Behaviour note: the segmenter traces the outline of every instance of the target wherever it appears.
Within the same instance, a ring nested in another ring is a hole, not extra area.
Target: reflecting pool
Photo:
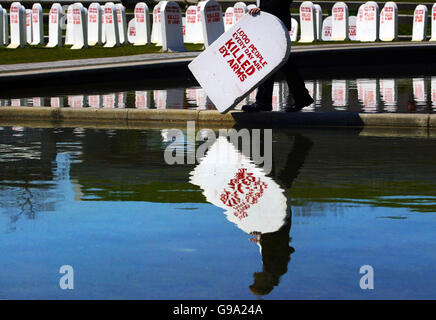
[[[217,137],[202,158],[189,158],[207,142],[190,144],[185,138],[186,130],[171,133],[171,128],[148,130],[112,130],[77,128],[27,128],[10,126],[0,128],[0,298],[55,299],[328,299],[436,298],[436,197],[435,134],[430,132],[403,132],[356,130],[272,130],[272,157],[262,164],[254,162],[253,150],[248,152],[225,137]],[[74,268],[74,290],[63,290],[58,286],[62,275],[58,271],[63,264]],[[370,265],[374,271],[374,290],[362,290],[360,267]],[[194,161],[170,165],[165,162],[165,153],[169,151]]]

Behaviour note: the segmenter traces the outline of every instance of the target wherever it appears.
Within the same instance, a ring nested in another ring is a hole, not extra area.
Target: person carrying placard
[[[280,69],[285,75],[289,90],[293,97],[294,103],[292,103],[290,98],[288,95],[285,111],[290,112],[295,112],[299,111],[305,107],[311,105],[314,101],[307,90],[303,79],[298,69],[292,60],[290,58]],[[293,0],[260,0],[259,7],[253,8],[247,12],[251,15],[255,15],[262,11],[272,14],[279,18],[290,31],[291,29],[291,25],[290,6]],[[244,105],[241,109],[246,112],[272,111],[272,100],[274,81],[274,75],[272,75],[258,87],[256,97],[256,102],[250,105]]]

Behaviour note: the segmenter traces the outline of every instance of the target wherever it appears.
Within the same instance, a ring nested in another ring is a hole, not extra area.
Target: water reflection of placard
[[[380,82],[380,91],[381,97],[385,106],[385,110],[389,112],[396,112],[397,110],[398,99],[397,84],[397,80],[395,79],[380,79],[379,84]]]
[[[427,86],[424,78],[413,78],[413,92],[414,98],[418,106],[426,106],[427,98]]]
[[[379,97],[378,99],[377,79],[357,79],[356,82],[357,82],[358,98],[361,102],[363,104],[363,108],[365,112],[376,112],[377,110]]]
[[[149,109],[150,107],[150,103],[149,92],[147,91],[135,91],[135,107],[139,109]]]
[[[158,90],[154,90],[154,101],[156,109],[182,109],[183,107],[184,93],[184,89],[176,89]]]
[[[337,107],[334,109],[341,110],[345,110],[345,108],[348,104],[348,84],[347,80],[332,80],[332,103],[334,107]]]

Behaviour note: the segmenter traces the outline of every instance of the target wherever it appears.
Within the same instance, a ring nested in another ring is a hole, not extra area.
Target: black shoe
[[[256,103],[254,103],[250,105],[246,105],[242,106],[241,110],[245,112],[255,112],[268,111],[272,111],[272,107],[271,106],[267,107],[269,106],[260,105]]]
[[[314,100],[309,96],[303,101],[301,101],[295,102],[295,104],[288,106],[285,107],[285,111],[288,112],[296,112],[301,111],[304,107],[309,106],[314,103]]]

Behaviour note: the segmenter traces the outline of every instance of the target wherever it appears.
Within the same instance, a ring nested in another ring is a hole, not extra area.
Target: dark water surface
[[[436,298],[436,165],[435,134],[427,131],[407,132],[343,130],[272,130],[272,168],[268,174],[237,146],[222,138],[218,139],[201,161],[194,164],[167,165],[164,160],[164,150],[168,147],[189,156],[200,147],[183,142],[183,135],[172,140],[168,130],[114,130],[71,128],[45,128],[1,127],[0,139],[0,298],[110,299],[115,298],[154,299],[327,299]],[[74,267],[74,290],[61,290],[59,269],[63,264]],[[364,264],[374,268],[374,290],[362,290],[358,284],[362,276],[359,271]],[[245,208],[237,201],[245,198]],[[224,153],[229,157],[225,162],[221,157]]]

